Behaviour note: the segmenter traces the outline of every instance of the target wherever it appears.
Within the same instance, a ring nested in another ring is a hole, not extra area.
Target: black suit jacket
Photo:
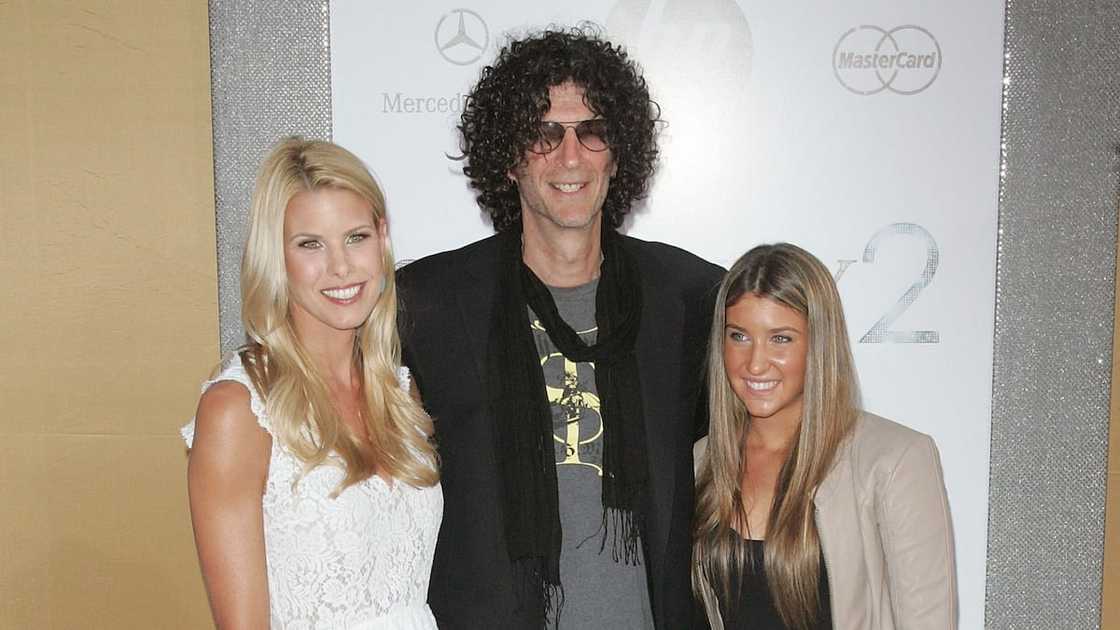
[[[493,236],[456,250],[420,259],[397,271],[403,355],[435,424],[445,501],[444,516],[435,553],[429,600],[441,629],[540,628],[540,610],[518,609],[503,532],[494,422],[487,407],[486,352],[497,277],[498,247]],[[707,430],[701,395],[703,365],[714,300],[722,269],[676,247],[624,237],[621,244],[634,256],[641,274],[643,303],[637,349],[646,424],[649,482],[644,506],[648,524],[643,541],[652,613],[657,627],[674,630],[690,626],[692,607],[689,571],[690,549],[689,528],[693,505],[692,443]]]

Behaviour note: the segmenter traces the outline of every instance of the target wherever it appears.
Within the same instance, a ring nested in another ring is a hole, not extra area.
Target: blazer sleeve
[[[937,448],[929,436],[919,434],[901,454],[889,474],[878,503],[878,515],[895,626],[907,630],[952,630],[957,628],[958,608],[953,536],[950,512]]]

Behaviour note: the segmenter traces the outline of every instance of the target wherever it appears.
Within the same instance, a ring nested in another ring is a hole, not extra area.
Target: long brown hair
[[[705,455],[698,463],[696,508],[693,524],[693,589],[703,601],[710,620],[719,618],[717,597],[728,602],[732,596],[729,576],[742,571],[747,561],[736,526],[746,521],[740,483],[745,469],[744,444],[751,420],[745,406],[731,389],[723,361],[726,310],[747,294],[768,298],[801,312],[808,324],[808,345],[801,425],[791,452],[781,469],[767,522],[764,567],[775,606],[784,623],[791,628],[808,628],[817,614],[820,548],[813,503],[815,492],[828,473],[840,444],[853,427],[859,412],[859,390],[840,298],[832,277],[822,263],[809,252],[786,242],[752,248],[732,266],[721,284],[714,313],[708,356],[710,431]]]
[[[304,473],[319,465],[341,463],[347,473],[336,493],[377,473],[420,487],[432,486],[440,479],[435,448],[427,441],[433,430],[431,419],[398,382],[401,351],[396,324],[397,309],[393,256],[389,242],[384,243],[382,264],[384,287],[370,315],[356,333],[353,354],[363,389],[362,421],[368,431],[368,443],[362,444],[346,430],[323,377],[295,330],[291,319],[283,245],[283,227],[286,208],[296,193],[328,187],[353,191],[370,204],[375,225],[387,220],[382,192],[361,161],[350,152],[332,143],[291,137],[279,142],[262,164],[251,202],[249,231],[241,267],[242,319],[250,343],[241,351],[242,362],[265,402],[275,437],[304,463]]]

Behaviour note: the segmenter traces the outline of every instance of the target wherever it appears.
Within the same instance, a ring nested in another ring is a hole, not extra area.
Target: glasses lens
[[[600,151],[604,150],[608,147],[607,138],[607,128],[606,121],[602,119],[594,119],[580,122],[576,127],[576,133],[579,140],[582,145],[589,150],[594,151]]]
[[[542,121],[538,127],[539,137],[536,143],[529,148],[536,153],[548,153],[554,150],[562,143],[566,130],[564,126],[556,122],[546,121]]]

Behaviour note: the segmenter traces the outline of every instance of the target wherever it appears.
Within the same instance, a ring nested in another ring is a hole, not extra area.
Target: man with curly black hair
[[[483,72],[460,119],[465,173],[498,233],[493,237],[412,263],[399,272],[404,359],[434,420],[441,459],[445,507],[428,598],[442,628],[531,628],[554,623],[567,628],[687,628],[691,623],[689,520],[693,503],[692,442],[707,429],[701,393],[701,364],[721,269],[675,247],[622,236],[617,230],[635,202],[645,195],[658,153],[655,134],[659,112],[638,69],[624,50],[585,28],[541,33],[509,43]]]

